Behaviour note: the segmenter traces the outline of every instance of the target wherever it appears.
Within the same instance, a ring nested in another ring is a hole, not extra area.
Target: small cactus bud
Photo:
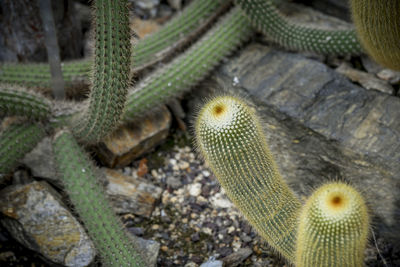
[[[307,201],[300,214],[296,254],[296,266],[300,267],[305,266],[313,266],[352,267],[363,266],[363,255],[367,240],[369,225],[369,219],[366,205],[361,195],[352,187],[344,183],[334,182],[322,186],[314,192]]]

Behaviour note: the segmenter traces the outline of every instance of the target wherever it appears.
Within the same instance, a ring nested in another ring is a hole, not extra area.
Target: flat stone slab
[[[45,182],[33,182],[25,185],[11,186],[7,187],[0,192],[0,211],[4,216],[1,221],[4,226],[12,235],[17,240],[27,247],[40,253],[46,258],[51,261],[66,266],[87,266],[92,262],[96,254],[94,246],[83,228],[61,201],[61,196]]]
[[[293,189],[302,197],[308,196],[312,189],[327,181],[346,180],[362,191],[377,221],[373,226],[377,233],[400,243],[400,229],[397,224],[400,219],[400,183],[398,174],[400,169],[400,98],[372,90],[368,90],[353,84],[345,77],[316,60],[308,59],[301,55],[280,51],[267,46],[252,44],[246,48],[238,55],[219,68],[212,78],[223,88],[231,88],[241,95],[248,95],[254,103],[264,121],[267,140],[283,175]]]
[[[162,191],[160,187],[156,186],[142,178],[125,175],[117,171],[111,169],[103,168],[107,182],[105,190],[111,202],[114,209],[117,213],[132,213],[146,217],[150,217],[155,205],[156,201],[160,199]]]
[[[141,119],[139,123],[129,123],[120,127],[110,136],[96,146],[95,149],[101,161],[107,166],[112,168],[125,166],[131,163],[136,158],[162,142],[167,137],[171,121],[171,115],[167,108],[164,106],[152,114],[151,114]]]

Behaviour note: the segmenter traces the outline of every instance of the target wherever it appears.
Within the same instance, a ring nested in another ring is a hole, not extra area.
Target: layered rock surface
[[[347,78],[318,61],[307,58],[299,54],[289,53],[259,44],[251,44],[223,66],[214,74],[213,79],[218,83],[217,87],[232,88],[239,94],[248,96],[256,105],[258,111],[264,120],[268,142],[284,177],[300,196],[308,196],[312,189],[329,180],[345,180],[359,188],[365,196],[375,220],[374,229],[387,238],[400,242],[400,230],[396,223],[400,218],[400,184],[398,174],[400,170],[400,98],[373,90],[367,90],[350,82]]]

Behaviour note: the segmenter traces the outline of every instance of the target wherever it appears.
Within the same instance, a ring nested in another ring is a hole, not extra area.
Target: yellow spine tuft
[[[344,183],[334,182],[322,186],[314,192],[307,201],[300,214],[296,252],[296,267],[318,266],[341,267],[352,267],[363,266],[363,255],[367,241],[369,225],[369,218],[366,205],[361,195],[352,187]]]
[[[211,168],[230,199],[239,209],[250,223],[268,243],[290,262],[294,262],[297,217],[300,209],[300,203],[281,177],[267,145],[261,125],[255,111],[242,100],[231,96],[219,96],[211,100],[202,108],[196,121],[195,130],[198,148]]]

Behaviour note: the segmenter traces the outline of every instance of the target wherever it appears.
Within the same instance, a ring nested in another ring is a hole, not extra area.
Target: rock
[[[390,69],[383,69],[377,73],[377,76],[381,79],[387,81],[391,84],[399,84],[400,82],[400,73],[399,71],[395,71]]]
[[[224,194],[218,193],[213,196],[212,196],[210,200],[211,200],[212,205],[216,208],[228,208],[232,207],[232,203]]]
[[[156,241],[152,240],[148,240],[138,237],[132,235],[131,237],[136,249],[137,249],[139,253],[143,256],[143,260],[147,263],[147,266],[151,267],[156,266],[158,254],[160,249],[160,243]]]
[[[166,180],[166,184],[172,188],[173,189],[177,189],[182,186],[182,182],[180,178],[178,177],[172,176],[168,176]]]
[[[171,115],[165,106],[154,113],[140,120],[140,123],[132,123],[124,125],[117,129],[114,133],[99,144],[95,148],[101,161],[109,167],[121,167],[129,164],[136,158],[162,142],[167,137],[171,121]]]
[[[54,157],[51,144],[51,137],[45,137],[32,151],[25,155],[22,162],[30,168],[33,176],[43,178],[47,180],[56,185],[60,185],[61,183],[57,178],[56,165],[55,167]]]
[[[4,189],[0,193],[0,210],[4,217],[1,222],[8,231],[12,234],[14,238],[27,247],[42,254],[47,259],[55,263],[67,266],[87,266],[92,262],[95,256],[95,249],[84,229],[72,215],[61,201],[61,196],[45,182],[33,182],[26,185],[10,186]]]
[[[119,213],[134,213],[134,214],[146,217],[150,217],[156,203],[160,198],[162,192],[161,188],[154,185],[150,182],[144,179],[125,175],[115,170],[103,168],[107,180],[106,193],[109,197],[116,212]]]
[[[157,8],[160,3],[160,1],[158,0],[138,0],[132,1],[132,0],[130,1],[134,2],[135,8],[135,14],[136,14],[144,18],[145,19],[154,18],[157,14]]]
[[[239,265],[245,260],[252,254],[252,250],[250,248],[246,247],[247,248],[242,248],[237,251],[233,253],[228,256],[224,257],[222,260],[224,264],[224,266],[234,267]]]
[[[206,262],[203,263],[199,266],[202,267],[221,267],[223,266],[223,262],[219,260],[215,260],[212,256],[212,258]]]
[[[202,185],[199,183],[193,183],[195,184],[190,184],[188,187],[189,195],[196,197],[200,195],[202,190]]]
[[[331,15],[346,21],[350,22],[352,21],[351,17],[351,13],[349,9],[349,1],[347,0],[309,0],[305,1],[302,1],[309,5],[321,12]]]
[[[355,69],[349,66],[349,64],[343,63],[337,68],[336,67],[336,71],[344,75],[354,82],[358,82],[360,84],[365,88],[369,90],[373,89],[387,94],[393,94],[394,91],[392,86],[387,82],[381,79],[376,78],[375,75]]]
[[[262,117],[268,143],[283,176],[294,190],[301,196],[308,196],[313,188],[328,180],[346,180],[361,190],[369,204],[377,223],[373,224],[376,231],[400,245],[400,229],[397,223],[400,219],[400,186],[398,175],[400,168],[400,98],[372,90],[367,90],[350,82],[347,78],[317,61],[308,59],[301,55],[279,51],[270,47],[254,44],[242,50],[239,55],[220,67],[212,78],[217,81],[218,85],[207,87],[231,88],[234,77],[238,77],[239,83],[233,90],[246,95],[256,104],[258,112]],[[190,107],[196,103],[189,103]]]

